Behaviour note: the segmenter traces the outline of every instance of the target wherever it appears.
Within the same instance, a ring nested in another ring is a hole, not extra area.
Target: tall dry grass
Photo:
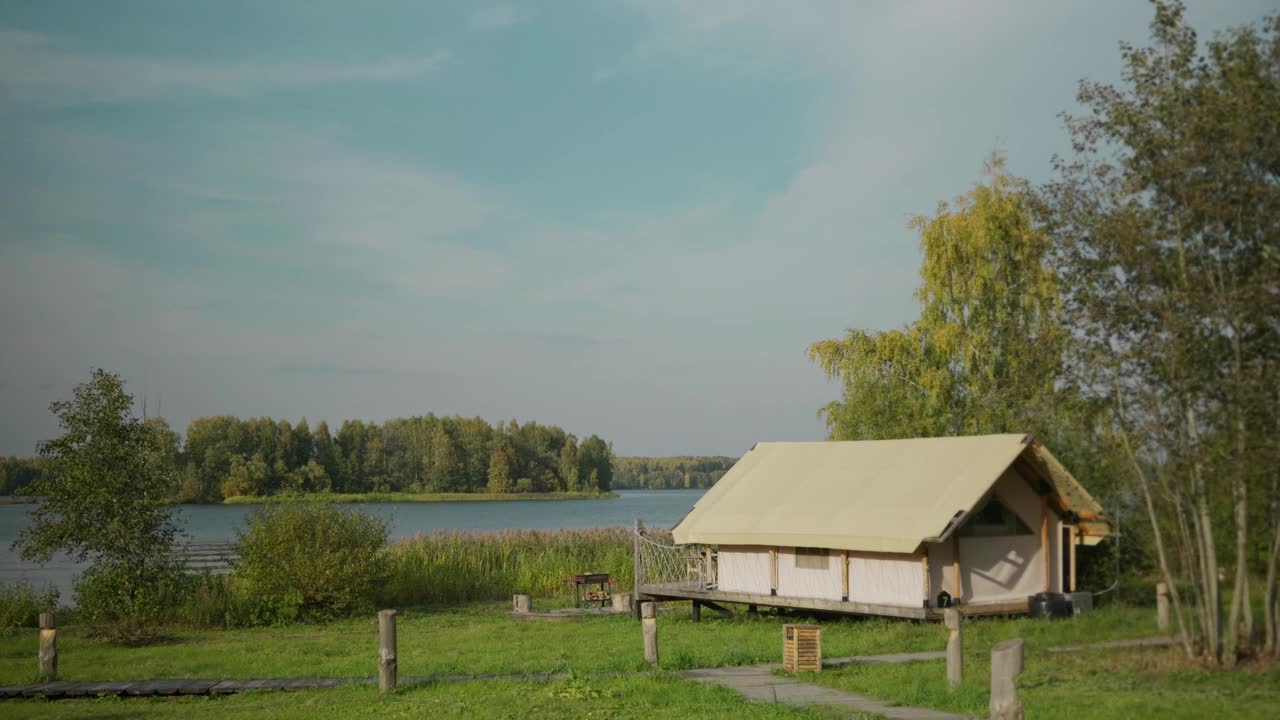
[[[503,599],[517,593],[547,597],[572,595],[572,588],[564,583],[565,578],[584,572],[609,573],[618,580],[617,589],[630,589],[633,575],[632,534],[626,527],[546,531],[523,530],[495,532],[445,531],[422,534],[394,543],[390,548],[390,578],[386,584],[384,601],[394,606]]]

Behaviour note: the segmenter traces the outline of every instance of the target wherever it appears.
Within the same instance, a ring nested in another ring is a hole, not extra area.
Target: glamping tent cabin
[[[682,571],[676,564],[653,562],[652,540],[637,536],[637,595],[657,599],[692,599],[696,605],[724,602],[915,618],[933,617],[947,597],[966,614],[1025,612],[1028,595],[1043,591],[1074,592],[1076,545],[1093,545],[1113,532],[1099,505],[1042,444],[1023,434],[876,441],[758,443],[711,489],[673,529],[674,541],[686,562]]]

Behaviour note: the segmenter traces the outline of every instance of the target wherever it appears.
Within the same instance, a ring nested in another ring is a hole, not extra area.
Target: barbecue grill
[[[573,585],[575,593],[575,608],[597,602],[603,607],[609,604],[612,598],[611,588],[618,581],[609,574],[593,573],[584,573],[566,579],[565,582]]]

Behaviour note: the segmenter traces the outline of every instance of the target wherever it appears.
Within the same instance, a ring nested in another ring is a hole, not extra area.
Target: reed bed
[[[492,532],[462,531],[442,531],[424,534],[396,542],[390,548],[390,576],[386,586],[386,603],[398,606],[503,599],[517,593],[546,597],[572,597],[572,588],[564,583],[565,578],[584,572],[609,573],[618,580],[618,591],[630,591],[633,574],[632,536],[629,529],[621,527],[547,531],[519,530]]]

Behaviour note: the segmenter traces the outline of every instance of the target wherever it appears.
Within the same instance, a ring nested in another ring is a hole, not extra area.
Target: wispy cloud
[[[349,82],[402,82],[432,75],[448,62],[451,54],[442,48],[417,57],[389,57],[340,63],[326,62],[196,62],[154,57],[84,53],[62,49],[55,37],[0,28],[0,107],[12,109],[58,107],[148,99],[173,96],[247,96],[286,89]]]
[[[483,8],[472,13],[469,19],[469,26],[475,30],[499,30],[511,27],[527,21],[531,15],[527,8],[519,8],[510,4],[502,4]]]
[[[347,366],[315,361],[286,362],[272,368],[277,372],[289,375],[301,375],[331,377],[351,377],[370,376],[381,377],[438,375],[437,373],[424,369],[357,366]]]

